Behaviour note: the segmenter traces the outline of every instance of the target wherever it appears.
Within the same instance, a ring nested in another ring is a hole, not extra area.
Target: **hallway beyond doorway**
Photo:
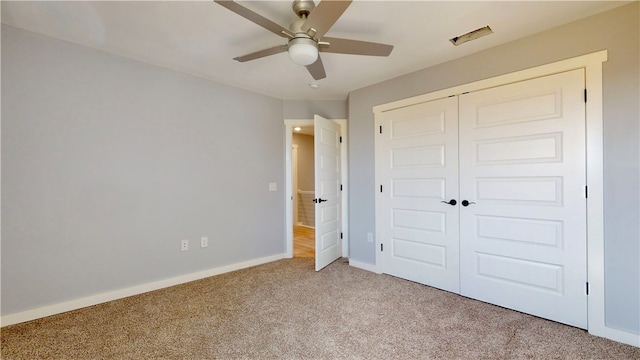
[[[314,228],[296,225],[293,229],[294,241],[294,251],[293,256],[296,258],[315,258],[315,232]]]

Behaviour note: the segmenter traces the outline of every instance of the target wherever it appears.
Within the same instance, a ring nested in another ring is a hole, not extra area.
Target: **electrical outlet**
[[[187,239],[183,239],[185,240],[181,240],[181,251],[187,251],[189,248],[189,240]]]
[[[367,233],[367,241],[371,243],[373,242],[373,234],[371,233]]]
[[[208,247],[208,237],[201,237],[200,242],[200,244],[201,248],[205,248]]]

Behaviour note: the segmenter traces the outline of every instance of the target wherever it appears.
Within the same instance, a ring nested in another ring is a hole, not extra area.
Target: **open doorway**
[[[338,211],[340,227],[339,231],[341,256],[348,257],[348,228],[347,207],[348,203],[347,162],[347,125],[346,120],[328,120],[316,116],[316,121],[321,121],[319,129],[314,129],[314,120],[306,119],[284,119],[285,125],[285,212],[285,228],[286,236],[285,243],[286,257],[294,257],[294,232],[300,236],[316,242],[316,235],[310,235],[308,230],[314,230],[309,222],[306,226],[297,227],[300,220],[300,197],[304,195],[310,195],[309,203],[314,204],[313,200],[316,195],[318,189],[314,189],[316,193],[304,194],[305,191],[311,191],[298,184],[299,179],[295,178],[294,163],[300,163],[297,158],[300,154],[300,146],[294,146],[294,127],[308,128],[312,132],[325,127],[329,121],[338,125],[337,131],[341,134],[341,144],[338,156],[340,172],[340,188],[338,197],[339,207]],[[314,152],[314,163],[321,155]],[[314,147],[318,145],[314,138]],[[318,244],[314,243],[315,247],[316,251]],[[327,204],[325,201],[320,207]]]
[[[293,257],[300,257],[311,258],[315,257],[315,205],[314,201],[315,196],[314,169],[314,128],[312,124],[305,126],[294,126],[292,134],[292,160],[293,192]]]

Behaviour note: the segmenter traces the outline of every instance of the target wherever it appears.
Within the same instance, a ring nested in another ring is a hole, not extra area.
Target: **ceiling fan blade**
[[[264,57],[287,51],[287,45],[280,45],[278,46],[262,50],[245,55],[233,58],[235,60],[240,62],[244,62]]]
[[[388,56],[393,49],[392,45],[355,40],[336,38],[324,37],[319,44],[319,51],[323,52],[359,55],[380,56]],[[329,45],[323,44],[325,43],[329,43]]]
[[[306,66],[307,69],[312,76],[315,80],[318,80],[326,78],[326,75],[324,67],[321,59],[319,55],[318,58],[313,64]]]
[[[324,35],[334,24],[352,2],[351,0],[347,1],[322,0],[311,12],[308,18],[301,27],[301,29],[311,36],[317,39],[321,39]],[[308,32],[313,28],[313,33]]]
[[[280,36],[287,38],[293,38],[295,35],[291,30],[276,23],[237,3],[232,0],[213,0],[217,3],[245,18]]]

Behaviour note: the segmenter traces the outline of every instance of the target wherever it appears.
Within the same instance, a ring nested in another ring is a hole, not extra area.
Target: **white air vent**
[[[479,38],[493,33],[492,29],[488,26],[483,27],[459,36],[451,38],[450,41],[456,46],[472,40],[478,39]]]

